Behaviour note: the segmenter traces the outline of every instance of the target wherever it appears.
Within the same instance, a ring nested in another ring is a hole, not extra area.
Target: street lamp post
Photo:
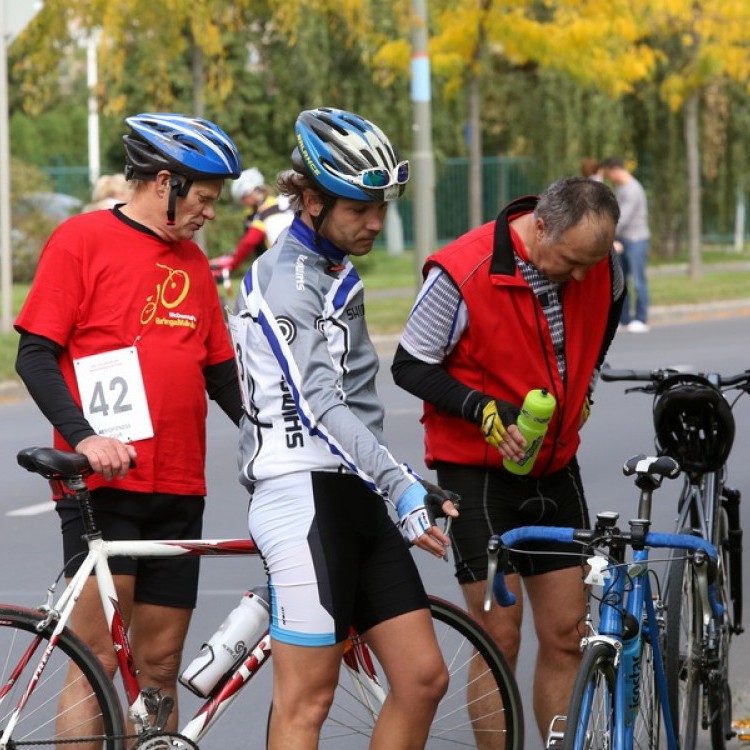
[[[98,83],[98,45],[101,31],[95,30],[88,35],[85,41],[87,57],[88,122],[88,148],[89,170],[89,182],[91,189],[95,186],[101,172],[99,126],[99,111],[97,87]]]

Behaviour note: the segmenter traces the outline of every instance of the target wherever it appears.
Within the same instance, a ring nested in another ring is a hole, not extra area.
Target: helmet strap
[[[326,193],[321,193],[322,201],[322,207],[320,213],[316,216],[311,217],[315,234],[315,240],[317,245],[319,245],[318,236],[323,223],[336,201],[337,197]]]
[[[175,175],[171,175],[170,180],[170,190],[167,214],[167,226],[174,226],[175,222],[176,206],[176,201],[177,197],[185,197],[188,193],[192,185],[193,180],[187,179],[181,182],[181,178]]]

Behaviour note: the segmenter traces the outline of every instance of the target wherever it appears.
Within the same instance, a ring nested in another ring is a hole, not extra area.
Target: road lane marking
[[[44,501],[46,502],[38,503],[13,510],[6,513],[7,516],[30,516],[39,515],[54,510],[55,505],[53,501]]]

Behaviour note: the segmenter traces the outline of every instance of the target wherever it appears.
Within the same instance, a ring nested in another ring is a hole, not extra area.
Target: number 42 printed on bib
[[[133,346],[73,360],[84,414],[94,430],[101,436],[116,438],[124,442],[130,442],[150,438],[154,436],[137,350]]]

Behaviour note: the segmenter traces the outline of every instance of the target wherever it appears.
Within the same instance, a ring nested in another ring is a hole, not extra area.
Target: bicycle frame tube
[[[666,698],[668,694],[665,669],[662,654],[656,614],[654,608],[650,582],[646,574],[645,577],[644,599],[647,613],[647,627],[649,634],[652,648],[656,682],[656,689],[660,698],[659,702],[661,707],[667,741],[667,750],[677,750],[677,741],[672,720],[669,702]]]
[[[648,550],[635,550],[633,560],[626,569],[626,578],[631,584],[632,588],[626,596],[626,610],[634,617],[638,624],[638,647],[635,655],[629,658],[625,656],[620,670],[623,681],[623,722],[628,742],[627,748],[632,746],[632,735],[640,702],[640,684],[641,680],[640,661],[642,652],[643,630],[645,624],[643,620],[644,599],[648,588],[647,572],[648,558]]]
[[[709,521],[704,504],[704,494],[700,485],[686,477],[684,489],[679,498],[678,513],[675,525],[675,531],[679,533],[686,528],[694,529],[704,538],[710,541],[709,532]]]
[[[623,632],[623,611],[628,611],[637,618],[639,633],[636,637],[640,639],[641,616],[637,604],[639,600],[642,609],[643,597],[643,589],[640,573],[631,579],[629,572],[632,566],[647,560],[646,550],[635,553],[633,564],[616,563],[610,570],[610,581],[605,587],[600,607],[600,618],[599,633],[610,641],[614,640],[617,653],[615,684],[614,709],[615,716],[614,727],[613,750],[625,750],[632,747],[633,720],[628,705],[632,707],[634,699],[634,679],[640,679],[640,673],[632,669],[635,658],[640,659],[640,643],[636,655],[629,660],[631,664],[625,664],[624,652],[622,640]],[[632,580],[633,588],[626,598],[625,589],[627,580]]]
[[[219,684],[185,727],[180,730],[180,734],[198,744],[205,734],[231,704],[244,686],[259,670],[268,660],[271,655],[271,643],[270,636],[266,633],[256,647],[248,654],[243,662],[237,667],[228,680]]]
[[[599,634],[603,640],[614,644],[618,654],[615,681],[615,731],[613,739],[613,750],[628,750],[633,747],[635,724],[640,702],[641,670],[636,668],[636,661],[640,659],[645,628],[649,635],[653,652],[656,686],[664,719],[668,750],[678,750],[667,699],[666,680],[659,641],[659,634],[648,573],[648,550],[634,550],[632,562],[617,564],[609,569],[610,577],[601,601]],[[639,627],[637,653],[629,658],[625,655],[622,642],[623,630],[623,610],[637,619]],[[626,585],[629,581],[631,588],[626,592]],[[644,606],[646,611],[645,623],[643,616]],[[600,636],[595,636],[588,641],[594,641]]]
[[[119,600],[107,559],[115,554],[128,554],[123,551],[117,551],[112,548],[117,543],[105,541],[98,537],[88,540],[89,551],[80,568],[73,577],[58,601],[60,616],[55,629],[55,636],[65,627],[73,609],[92,570],[94,571],[107,626],[109,631],[128,702],[128,718],[138,726],[144,728],[148,727],[148,714],[140,687],[124,620],[119,605]],[[133,545],[133,542],[127,542],[126,545]]]
[[[722,483],[720,471],[714,471],[686,479],[686,485],[680,497],[679,512],[675,530],[679,532],[686,527],[694,528],[703,538],[713,543],[716,525],[716,519],[719,502],[720,487]]]
[[[127,556],[135,558],[145,558],[191,556],[213,556],[244,555],[256,553],[258,549],[250,539],[212,540],[192,539],[188,540],[136,540],[112,541],[92,540],[90,547],[99,550],[95,568],[102,603],[106,620],[114,646],[128,702],[128,716],[137,726],[148,727],[149,720],[124,622],[119,607],[118,599],[107,558],[118,556]],[[198,711],[199,729],[190,725],[192,731],[198,731],[196,739],[207,730],[222,711],[217,709],[228,707],[236,693],[267,659],[270,654],[270,640],[266,652],[260,651],[258,667],[248,671],[246,678],[240,680],[235,689],[212,698]],[[255,658],[255,651],[246,660],[245,664]]]

